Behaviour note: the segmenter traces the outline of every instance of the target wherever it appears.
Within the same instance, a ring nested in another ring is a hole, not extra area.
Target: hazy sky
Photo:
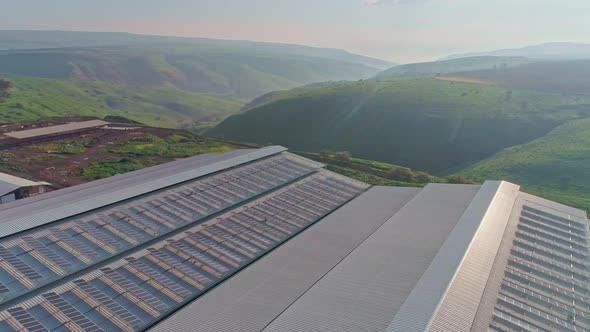
[[[293,43],[315,46],[341,48],[357,53],[403,62],[434,59],[456,52],[488,50],[554,41],[590,42],[590,0],[585,0],[0,0],[0,29],[36,29],[102,31],[121,31],[150,34],[240,39]]]

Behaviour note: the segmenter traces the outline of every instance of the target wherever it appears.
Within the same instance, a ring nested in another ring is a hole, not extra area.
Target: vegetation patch
[[[233,147],[224,143],[204,138],[191,135],[187,133],[183,135],[179,134],[171,135],[165,138],[161,138],[152,134],[148,134],[133,138],[121,145],[109,148],[108,152],[130,157],[144,157],[148,156],[152,157],[183,158],[206,153],[222,153],[232,151]]]
[[[109,158],[104,160],[92,163],[86,167],[80,170],[80,175],[89,180],[96,180],[141,169],[147,167],[155,165],[157,163],[148,163],[140,162],[132,158]]]
[[[326,164],[328,170],[341,174],[372,185],[387,186],[418,187],[422,187],[428,183],[459,183],[457,181],[464,181],[461,183],[475,183],[463,177],[458,178],[454,177],[442,178],[431,175],[425,172],[415,171],[408,168],[381,162],[354,158],[347,152],[335,152],[323,151],[319,153],[295,152],[304,157]]]
[[[85,139],[79,139],[77,140],[66,140],[48,143],[44,143],[38,144],[28,147],[31,151],[44,152],[58,154],[73,154],[71,155],[83,154],[91,143],[91,140]]]

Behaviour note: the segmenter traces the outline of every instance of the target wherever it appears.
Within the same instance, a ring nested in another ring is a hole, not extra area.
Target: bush
[[[473,181],[468,179],[461,175],[452,175],[448,177],[447,178],[447,182],[453,184],[474,184],[474,182]]]
[[[388,171],[387,176],[389,179],[406,182],[412,182],[413,178],[413,173],[410,169],[406,168],[392,168],[392,169]]]
[[[431,178],[429,174],[422,172],[419,172],[415,173],[413,178],[415,182],[420,183],[429,183],[431,180]]]
[[[334,156],[335,159],[339,161],[346,162],[351,162],[352,158],[351,152],[343,151],[341,152],[336,152]]]

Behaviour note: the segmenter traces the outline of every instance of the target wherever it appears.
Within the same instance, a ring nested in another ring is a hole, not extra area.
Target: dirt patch
[[[21,177],[37,181],[44,181],[54,184],[58,189],[91,181],[82,174],[82,170],[94,163],[115,158],[127,158],[130,156],[120,153],[112,153],[118,147],[125,146],[129,141],[149,135],[156,136],[165,140],[182,135],[195,140],[195,144],[204,144],[200,141],[210,141],[203,138],[199,138],[187,132],[172,129],[156,128],[139,126],[133,127],[129,126],[124,131],[121,126],[117,129],[102,129],[65,138],[50,139],[35,144],[6,148],[0,151],[0,171]],[[159,164],[171,161],[176,158],[165,155],[151,155],[149,156],[133,156],[133,160],[142,165],[150,165]],[[70,118],[64,121],[54,121],[26,125],[31,128],[71,121]],[[7,128],[13,126],[7,126],[2,130],[12,130]]]

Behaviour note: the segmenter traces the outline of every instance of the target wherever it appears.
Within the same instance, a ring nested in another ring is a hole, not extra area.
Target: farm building
[[[198,156],[33,197],[0,207],[0,331],[187,331],[226,332],[353,331],[590,331],[590,306],[588,221],[584,212],[521,192],[519,186],[501,181],[489,181],[481,185],[430,184],[423,188],[373,187],[323,169],[323,165],[290,153],[280,146],[251,150],[238,150],[223,154]]]
[[[0,173],[0,204],[8,203],[20,199],[37,195],[52,190],[52,185],[46,182],[36,182],[14,176],[4,173]]]

